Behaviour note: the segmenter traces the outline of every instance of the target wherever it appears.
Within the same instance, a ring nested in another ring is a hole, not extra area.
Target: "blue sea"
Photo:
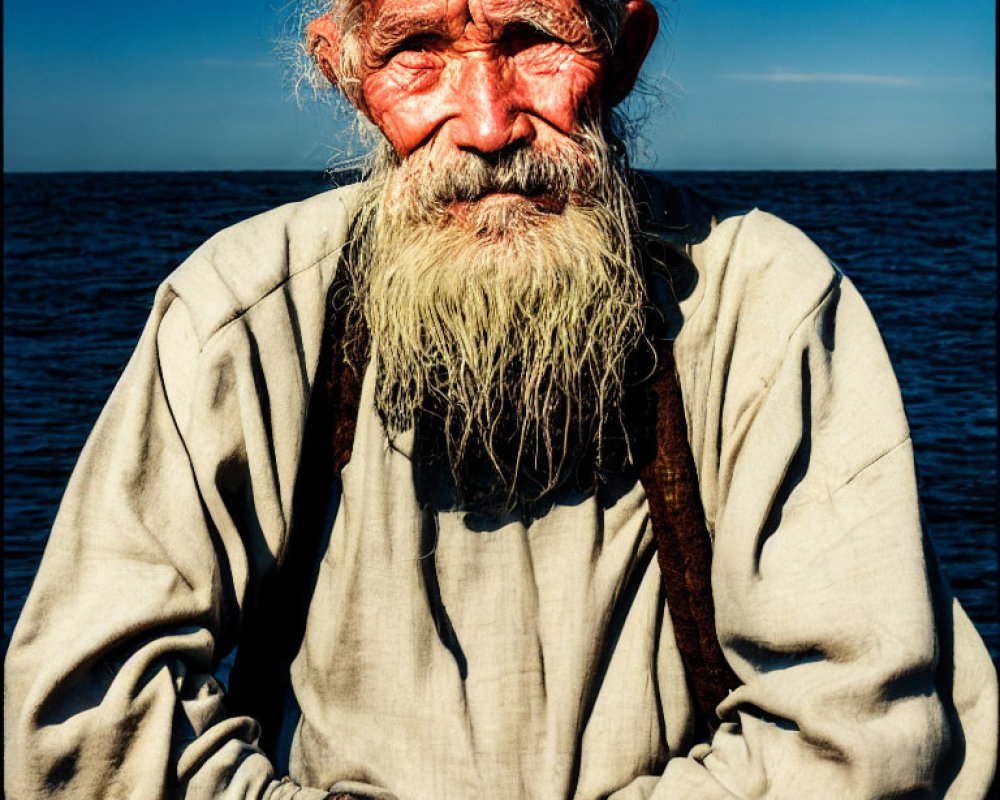
[[[86,437],[138,337],[156,287],[197,245],[222,227],[279,204],[301,199],[329,188],[329,180],[314,172],[200,172],[196,173],[137,173],[9,174],[4,176],[4,638],[8,639],[36,569],[65,484]],[[867,300],[881,328],[898,375],[913,431],[924,511],[937,553],[954,588],[997,660],[1000,637],[997,615],[996,171],[965,172],[679,172],[665,177],[701,192],[723,215],[759,207],[777,214],[805,230],[855,282]]]

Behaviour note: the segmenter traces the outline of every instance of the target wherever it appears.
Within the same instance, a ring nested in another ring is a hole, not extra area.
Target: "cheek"
[[[448,114],[448,92],[442,82],[439,70],[413,70],[389,68],[378,72],[363,80],[362,89],[369,116],[401,155],[405,156],[420,144]]]
[[[586,119],[588,109],[594,106],[599,98],[604,75],[603,65],[599,61],[576,56],[557,55],[552,58],[526,61],[519,65],[516,74],[516,92],[524,108],[561,132],[566,134],[575,132]]]

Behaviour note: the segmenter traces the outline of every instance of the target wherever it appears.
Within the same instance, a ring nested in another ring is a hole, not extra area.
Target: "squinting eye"
[[[429,51],[432,47],[434,43],[434,37],[423,35],[411,37],[405,40],[394,48],[387,57],[391,59],[401,54],[410,53],[424,53]]]
[[[440,64],[439,58],[429,51],[423,50],[405,50],[397,52],[391,59],[389,63],[398,67],[412,72],[419,71],[426,71],[434,69]]]
[[[394,65],[405,70],[419,71],[432,69],[440,65],[440,58],[435,52],[437,41],[434,37],[422,36],[415,36],[405,40],[391,51],[383,63]]]

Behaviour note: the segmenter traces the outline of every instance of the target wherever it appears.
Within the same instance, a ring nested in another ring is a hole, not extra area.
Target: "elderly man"
[[[6,771],[8,798],[63,797],[563,799],[979,797],[989,790],[996,752],[996,677],[984,648],[941,577],[921,533],[909,434],[890,366],[873,322],[852,286],[802,234],[760,211],[717,224],[673,226],[664,193],[626,170],[611,109],[629,93],[658,27],[648,0],[339,0],[308,27],[308,47],[320,69],[385,136],[367,182],[262,215],[215,236],[161,286],[148,327],[80,458],[6,661]],[[238,652],[227,696],[212,674],[234,645]]]

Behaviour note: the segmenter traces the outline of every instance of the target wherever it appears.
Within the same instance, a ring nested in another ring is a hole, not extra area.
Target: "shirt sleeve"
[[[691,334],[678,348],[692,443],[714,546],[712,577],[718,635],[726,657],[743,684],[718,707],[724,722],[710,742],[671,762],[651,797],[668,798],[860,798],[894,796],[985,796],[994,769],[996,729],[996,676],[983,646],[940,579],[922,529],[909,434],[895,378],[875,323],[857,292],[800,233],[761,218],[744,220],[719,277],[707,276]],[[757,226],[778,237],[777,246],[764,246]]]
[[[187,306],[165,284],[135,352],[91,434],[68,485],[37,576],[11,642],[5,665],[5,784],[9,798],[233,798],[319,800],[329,793],[276,779],[272,765],[255,744],[259,730],[253,718],[226,716],[223,689],[212,675],[221,657],[234,645],[243,608],[255,582],[279,560],[286,545],[296,453],[301,443],[304,414],[294,412],[308,394],[299,364],[291,364],[286,375],[267,367],[267,348],[286,346],[287,325],[271,324],[273,343],[255,341],[249,321],[236,317],[206,341],[196,333]],[[289,430],[274,430],[268,407],[282,404]],[[252,313],[274,313],[260,305]]]

